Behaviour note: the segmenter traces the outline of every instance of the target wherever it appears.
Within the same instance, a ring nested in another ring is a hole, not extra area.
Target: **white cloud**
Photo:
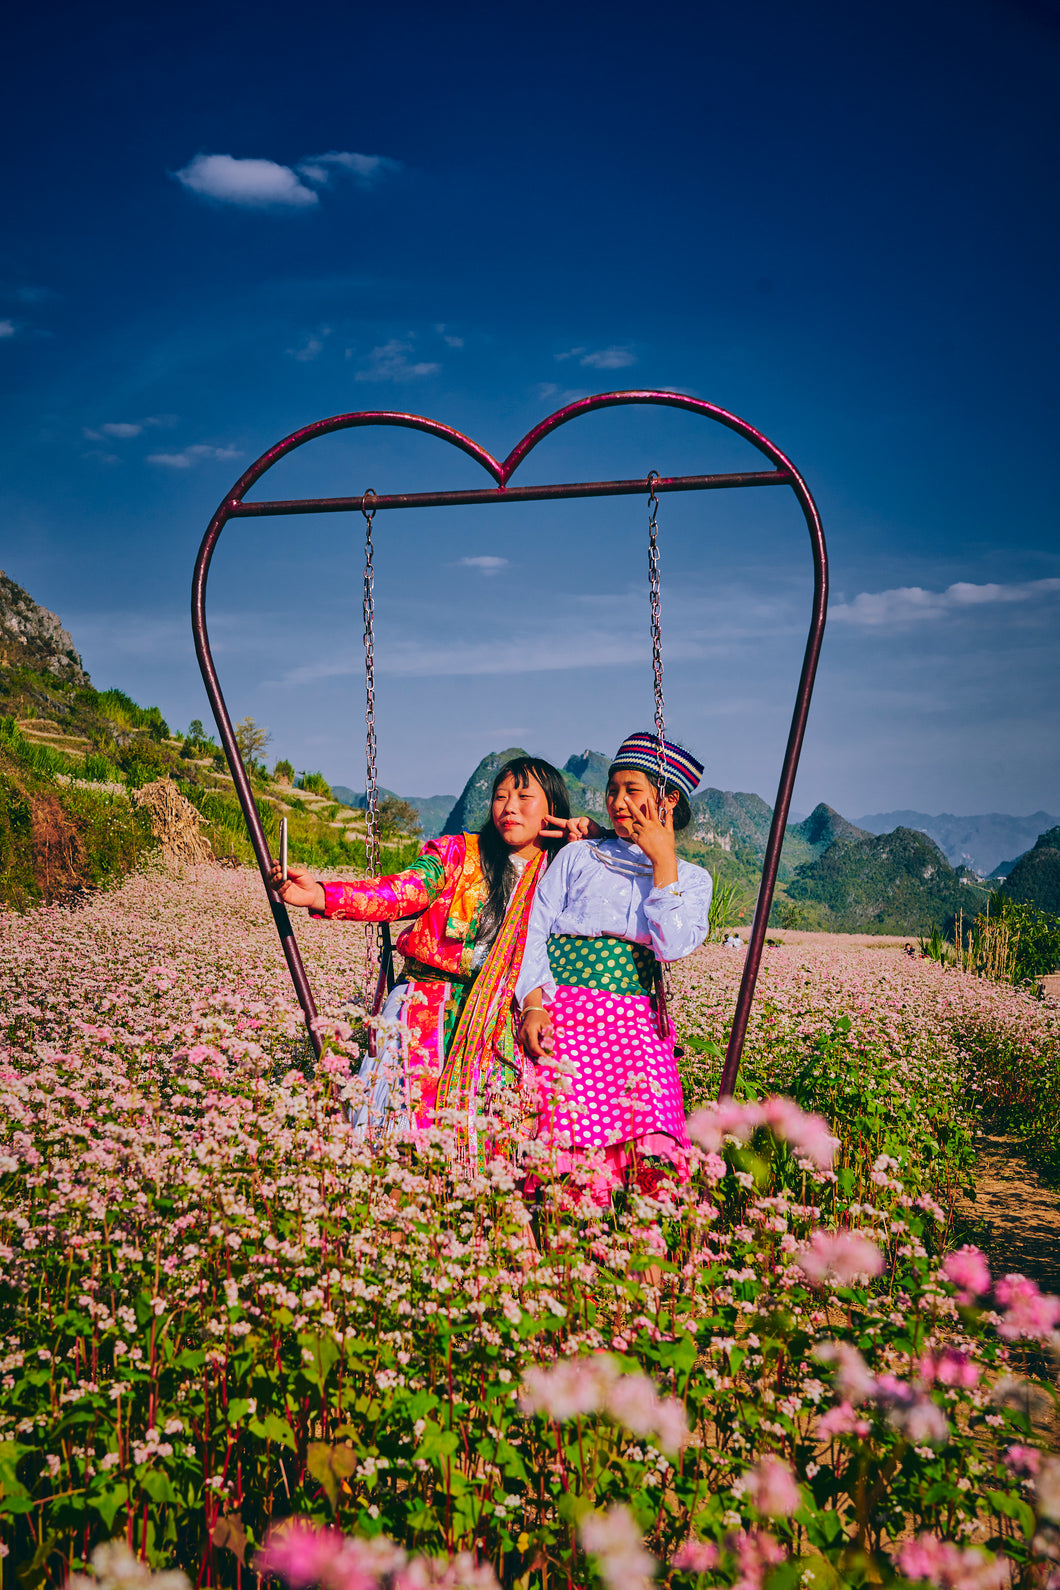
[[[614,369],[626,367],[636,362],[636,356],[628,347],[614,345],[593,351],[581,345],[554,356],[558,363],[571,359],[576,359],[581,366],[597,369]]]
[[[0,339],[12,338],[15,334],[15,324],[9,319],[4,319],[0,321]]]
[[[508,566],[509,560],[504,557],[489,555],[463,557],[459,561],[459,566],[474,568],[487,577],[495,575],[504,567]]]
[[[437,323],[434,329],[443,339],[448,346],[457,349],[463,348],[464,344],[464,338],[447,332],[447,328],[445,323]]]
[[[288,348],[286,351],[289,356],[300,362],[310,362],[316,359],[322,351],[324,346],[324,339],[331,334],[331,328],[326,326],[321,328],[317,334],[307,336],[301,345],[296,348]]]
[[[371,188],[387,174],[396,172],[401,169],[401,163],[388,157],[344,151],[331,151],[323,154],[307,157],[297,165],[297,173],[307,180],[321,186],[328,186],[333,172],[338,171],[350,176],[359,188]]]
[[[204,444],[194,444],[177,453],[155,453],[147,456],[147,462],[155,465],[177,469],[188,469],[198,462],[206,460],[232,460],[242,456],[239,450],[232,447],[221,448]]]
[[[307,208],[318,204],[318,194],[304,185],[290,167],[262,158],[239,158],[224,154],[207,155],[199,154],[185,167],[175,173],[176,178],[189,190],[205,198],[251,208]]]
[[[159,427],[169,428],[176,424],[178,417],[174,415],[148,416],[137,422],[106,422],[95,428],[83,428],[83,434],[86,439],[93,441],[102,441],[106,437],[119,440],[131,439],[141,434],[145,429]]]
[[[932,591],[919,587],[897,588],[876,593],[860,592],[852,602],[836,604],[828,615],[836,621],[868,628],[896,627],[924,620],[937,620],[952,612],[985,605],[1019,603],[1060,592],[1060,579],[1048,579],[1004,584],[990,583],[980,585],[958,581],[942,591]]]
[[[407,357],[413,350],[412,342],[393,339],[387,343],[372,350],[366,367],[356,372],[355,377],[358,381],[389,381],[402,382],[439,373],[441,367],[438,363],[425,361],[413,362]]]
[[[555,383],[540,383],[536,389],[536,395],[542,401],[555,400],[560,408],[576,400],[587,395],[586,389],[562,389]]]
[[[627,347],[612,346],[587,354],[578,361],[583,366],[598,369],[614,369],[626,367],[636,362],[636,356]]]

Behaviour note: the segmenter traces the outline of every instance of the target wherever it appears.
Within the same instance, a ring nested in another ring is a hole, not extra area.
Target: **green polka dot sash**
[[[655,956],[650,947],[612,936],[586,937],[570,935],[552,935],[548,941],[548,960],[556,984],[605,991],[621,995],[643,995],[653,993],[657,964]]]

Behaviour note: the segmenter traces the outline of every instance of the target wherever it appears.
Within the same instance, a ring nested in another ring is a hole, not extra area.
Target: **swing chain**
[[[377,876],[379,861],[377,759],[377,743],[375,719],[374,600],[374,555],[372,522],[376,511],[374,504],[369,508],[366,504],[377,496],[374,490],[369,488],[363,493],[361,510],[366,524],[363,605],[366,694],[366,788],[365,869],[367,878]],[[376,941],[377,927],[370,922],[365,927],[365,975],[366,1001],[370,1003],[374,992],[374,973],[378,954]]]
[[[655,489],[655,482],[660,478],[658,471],[650,470],[647,479],[649,498],[649,536],[648,559],[655,717],[658,798],[661,807],[664,799],[665,767],[664,735],[665,731],[665,711],[663,685],[663,668],[661,644],[661,602],[659,557],[657,533],[658,498]]]
[[[647,477],[649,496],[649,535],[648,562],[654,692],[658,804],[661,813],[665,799],[665,712],[661,639],[661,596],[657,522],[658,500],[654,484],[660,477],[658,471],[650,470]],[[660,962],[658,968],[658,988],[660,1030],[665,1039],[672,1041],[674,1036],[673,1019],[676,1001],[669,963]]]

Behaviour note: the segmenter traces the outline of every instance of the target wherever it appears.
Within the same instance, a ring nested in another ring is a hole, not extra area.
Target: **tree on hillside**
[[[253,716],[248,715],[236,725],[235,732],[236,743],[242,760],[248,766],[263,758],[266,749],[271,739],[271,732],[266,728],[257,724]]]
[[[384,797],[378,808],[378,831],[381,838],[385,839],[400,834],[412,836],[420,833],[420,819],[417,810],[407,801],[395,795]]]

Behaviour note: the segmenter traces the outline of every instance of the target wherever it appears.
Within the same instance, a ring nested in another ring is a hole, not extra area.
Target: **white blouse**
[[[547,999],[557,991],[546,954],[549,935],[614,936],[650,946],[661,961],[674,961],[691,953],[706,939],[713,880],[706,870],[679,858],[677,883],[655,888],[652,863],[639,846],[617,838],[571,842],[560,852],[537,887],[530,917],[526,947],[515,994],[520,1004],[529,992],[541,986]]]

